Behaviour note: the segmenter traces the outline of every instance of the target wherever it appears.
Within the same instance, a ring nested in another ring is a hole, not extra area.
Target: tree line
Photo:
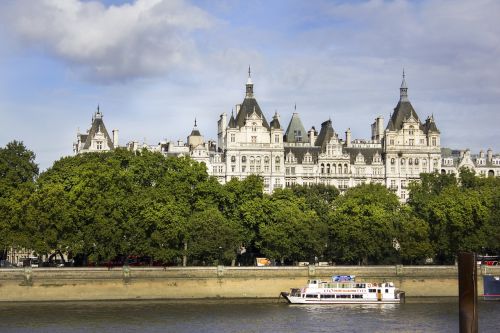
[[[120,256],[147,256],[156,262],[193,265],[233,264],[252,265],[255,257],[266,257],[282,264],[291,264],[302,261],[326,261],[338,264],[419,264],[430,258],[441,265],[453,263],[458,251],[468,251],[498,253],[500,249],[500,178],[480,178],[465,168],[459,175],[421,174],[421,181],[412,183],[408,202],[402,205],[393,192],[378,184],[363,184],[349,189],[341,196],[337,188],[323,185],[301,186],[275,190],[271,195],[263,193],[263,179],[255,174],[241,180],[233,179],[223,185],[208,175],[205,166],[188,158],[166,158],[161,154],[145,150],[133,152],[122,149],[99,153],[89,153],[61,158],[45,171],[40,173],[33,154],[22,142],[14,141],[0,149],[0,260],[11,247],[33,249],[38,255],[62,252],[79,259],[82,264],[107,261]]]

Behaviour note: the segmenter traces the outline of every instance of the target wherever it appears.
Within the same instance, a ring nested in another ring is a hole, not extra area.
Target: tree
[[[35,162],[35,154],[26,148],[22,142],[14,141],[8,143],[5,148],[0,148],[0,259],[5,258],[8,248],[12,246],[22,246],[26,244],[26,240],[21,229],[19,227],[19,215],[22,211],[22,203],[30,194],[39,171],[37,164]]]
[[[338,261],[346,263],[355,263],[382,262],[385,258],[395,256],[395,250],[392,246],[393,241],[397,236],[394,224],[395,215],[399,214],[400,205],[397,196],[380,184],[364,184],[348,190],[344,196],[338,197],[333,206],[333,210],[329,215],[330,231],[329,254]]]
[[[234,263],[237,254],[237,250],[241,243],[241,233],[238,225],[227,219],[223,215],[215,206],[201,211],[194,212],[188,220],[186,231],[187,235],[188,253],[189,258],[193,261],[207,264],[216,262],[220,264],[231,262]]]
[[[260,200],[256,200],[252,206],[247,205],[246,208],[252,207],[252,210],[247,210],[246,215],[246,223],[250,223],[257,226],[256,247],[266,256],[270,258],[278,259],[283,263],[287,261],[291,262],[305,260],[309,260],[315,257],[322,257],[324,252],[327,239],[327,226],[318,217],[314,211],[308,208],[303,198],[297,198],[291,190],[285,189],[286,190],[276,189],[272,196],[266,196]]]

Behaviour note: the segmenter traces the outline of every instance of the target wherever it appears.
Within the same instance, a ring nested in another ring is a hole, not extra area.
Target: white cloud
[[[20,0],[3,5],[1,17],[22,40],[31,45],[37,45],[62,58],[88,77],[99,80],[111,81],[161,75],[167,73],[173,68],[181,66],[191,66],[198,61],[196,46],[190,34],[195,30],[208,28],[215,22],[208,14],[182,0],[138,0],[133,3],[107,7],[96,1],[84,2],[77,0]]]

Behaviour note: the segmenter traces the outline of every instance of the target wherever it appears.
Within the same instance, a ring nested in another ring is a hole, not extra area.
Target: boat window
[[[306,294],[306,298],[317,298],[317,295],[311,294]]]
[[[371,293],[375,293],[376,291],[376,289],[369,289],[370,294]]]

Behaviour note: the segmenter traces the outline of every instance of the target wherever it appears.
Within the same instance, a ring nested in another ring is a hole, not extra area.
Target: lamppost
[[[219,265],[223,265],[222,260],[222,246],[219,246]]]

